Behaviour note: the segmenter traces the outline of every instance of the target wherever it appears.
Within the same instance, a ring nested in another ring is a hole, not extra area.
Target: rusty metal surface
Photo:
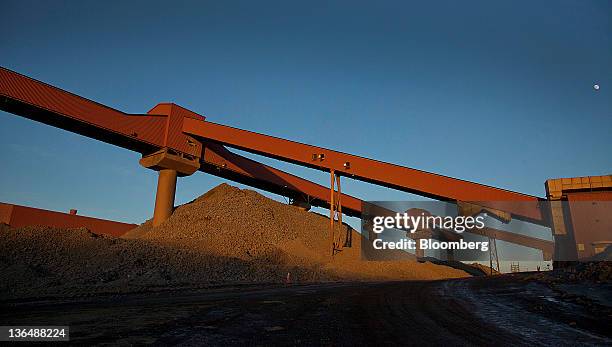
[[[73,228],[84,227],[97,234],[105,234],[115,236],[120,236],[137,226],[136,224],[123,223],[119,222],[59,212],[29,207],[11,204],[0,203],[0,222],[4,223],[16,228],[21,227],[38,225],[62,228]]]
[[[489,207],[512,213],[516,217],[541,222],[545,219],[538,203],[543,200],[537,197],[440,175],[318,147],[209,122],[192,119],[185,119],[183,129],[185,133],[242,150],[325,171],[334,170],[337,174],[388,187],[440,200],[481,201]]]

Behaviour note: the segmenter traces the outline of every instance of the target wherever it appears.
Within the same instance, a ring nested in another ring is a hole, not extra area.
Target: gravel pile
[[[202,288],[219,285],[253,283],[280,283],[286,280],[288,272],[292,283],[316,281],[361,280],[436,279],[468,276],[465,272],[444,266],[410,261],[360,261],[360,234],[345,226],[339,232],[352,234],[352,247],[346,247],[332,259],[330,255],[329,218],[269,199],[253,191],[240,189],[222,184],[195,200],[177,208],[171,218],[159,227],[153,229],[149,221],[120,238],[93,234],[85,229],[59,229],[43,227],[11,228],[5,225],[0,226],[0,300],[54,296],[66,297],[106,293],[140,292],[180,288]]]
[[[602,283],[612,283],[612,261],[597,261],[595,262],[581,262],[574,265],[549,271],[532,274],[526,278],[529,279],[535,279],[550,284],[560,284],[583,283],[586,281]]]

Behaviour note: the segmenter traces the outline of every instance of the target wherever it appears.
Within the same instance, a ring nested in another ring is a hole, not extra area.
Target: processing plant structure
[[[145,114],[128,114],[84,98],[4,68],[0,68],[0,110],[124,148],[142,154],[140,165],[159,173],[152,226],[158,226],[170,217],[173,211],[177,178],[191,175],[200,171],[287,197],[293,204],[306,209],[314,206],[330,209],[331,251],[344,244],[333,232],[335,223],[342,223],[342,215],[362,217],[364,201],[342,192],[340,182],[341,176],[430,198],[455,203],[461,213],[472,215],[485,212],[507,222],[514,219],[550,227],[554,242],[507,231],[488,228],[479,233],[493,241],[497,239],[541,250],[544,260],[585,259],[594,256],[610,244],[606,227],[612,224],[611,216],[606,211],[607,205],[595,202],[612,201],[612,175],[554,179],[545,181],[546,197],[538,197],[344,153],[210,122],[205,117],[172,103],[159,103]],[[57,226],[85,226],[96,232],[109,232],[119,236],[134,225],[85,217],[72,213],[59,213],[0,203],[0,222],[16,226],[39,224]],[[233,148],[329,173],[330,185],[326,187],[237,154],[227,148]],[[590,206],[596,213],[583,213],[584,204],[572,204],[581,201],[594,202]]]

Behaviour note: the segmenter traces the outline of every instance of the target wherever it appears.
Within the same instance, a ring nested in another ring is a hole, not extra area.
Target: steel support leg
[[[200,166],[199,157],[188,156],[172,151],[167,148],[163,148],[155,152],[147,155],[143,155],[139,162],[143,167],[158,171],[158,180],[156,198],[152,226],[157,227],[169,218],[173,212],[176,187],[178,175],[185,176],[189,176],[198,170]]]
[[[170,169],[163,169],[159,171],[159,173],[153,221],[153,225],[154,227],[158,226],[168,219],[172,214],[174,207],[174,203],[177,179],[177,171]]]
[[[330,238],[332,250],[332,257],[335,251],[334,236],[335,207],[335,171],[330,169]]]
[[[335,255],[336,250],[340,250],[343,246],[342,241],[342,236],[340,233],[338,236],[338,241],[336,244],[335,233],[335,227],[336,217],[338,218],[338,222],[341,230],[342,226],[342,210],[341,199],[342,195],[341,191],[340,176],[336,175],[334,170],[330,170],[330,236],[332,248],[332,255]],[[337,186],[337,192],[335,191]]]
[[[342,195],[341,190],[340,175],[336,176],[337,192],[337,197],[336,201],[337,207],[336,209],[338,217],[338,221],[341,226],[342,224],[342,210],[341,199]]]

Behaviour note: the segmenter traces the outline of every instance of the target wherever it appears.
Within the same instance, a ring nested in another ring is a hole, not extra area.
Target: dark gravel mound
[[[444,266],[410,261],[360,261],[360,234],[344,226],[337,230],[338,235],[352,234],[352,247],[347,247],[332,259],[329,232],[329,218],[266,198],[253,191],[240,189],[223,184],[217,187],[188,204],[178,207],[172,217],[161,226],[154,228],[147,222],[120,238],[98,235],[84,229],[59,229],[44,227],[11,228],[5,225],[0,226],[0,300],[54,296],[68,297],[107,293],[141,292],[181,288],[199,288],[213,286],[258,283],[283,283],[289,274],[292,282],[352,280],[437,279],[468,276],[465,272]]]

